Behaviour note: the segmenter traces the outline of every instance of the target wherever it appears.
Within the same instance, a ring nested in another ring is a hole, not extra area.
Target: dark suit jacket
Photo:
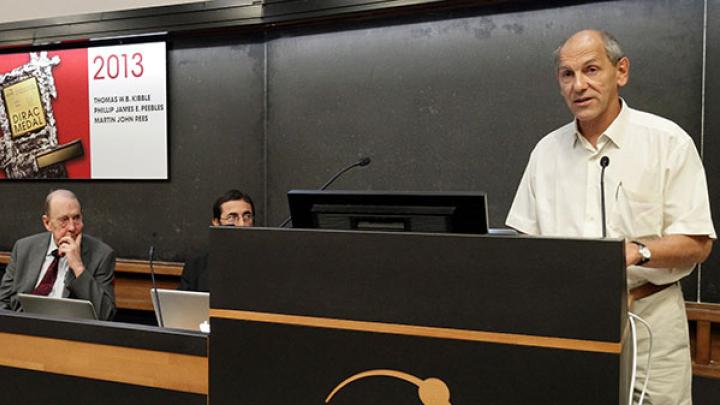
[[[83,234],[81,245],[81,255],[85,270],[77,279],[71,269],[66,274],[63,297],[85,299],[92,302],[99,319],[111,320],[116,312],[113,282],[116,254],[108,245],[89,235]],[[28,293],[32,292],[39,276],[47,251],[51,237],[50,233],[41,233],[18,240],[13,247],[10,261],[0,284],[0,308],[18,311],[22,309],[16,293]]]
[[[208,257],[208,253],[191,259],[186,262],[183,268],[179,290],[196,291],[209,292],[209,284],[207,267]]]

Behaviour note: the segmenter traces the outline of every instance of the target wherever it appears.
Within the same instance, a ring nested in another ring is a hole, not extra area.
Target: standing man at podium
[[[254,226],[255,209],[254,204],[250,196],[236,189],[232,189],[227,191],[221,196],[217,198],[213,205],[213,215],[211,221],[211,226],[226,226],[249,227]],[[207,267],[208,261],[208,253],[192,258],[184,264],[181,280],[180,290],[209,292],[209,283]]]
[[[26,237],[17,241],[12,250],[10,262],[0,285],[0,308],[16,310],[22,309],[17,294],[28,293],[53,297],[75,298],[89,300],[93,305],[98,318],[104,320],[111,320],[116,310],[113,283],[115,264],[115,252],[111,247],[101,241],[83,233],[84,224],[80,201],[71,191],[59,189],[47,194],[42,222],[47,232]]]
[[[707,258],[716,237],[711,219],[705,174],[701,160],[690,136],[675,123],[655,115],[633,109],[619,96],[619,89],[628,83],[630,62],[615,39],[606,32],[583,30],[572,35],[555,53],[556,75],[562,96],[574,117],[572,122],[545,136],[533,150],[506,221],[507,225],[523,233],[548,236],[598,238],[607,236],[625,238],[628,285],[633,303],[628,309],[650,322],[653,335],[652,361],[648,394],[652,405],[691,405],[691,382],[692,374],[687,323],[683,295],[678,281],[692,272],[693,267]],[[636,389],[640,389],[648,347],[647,333],[638,327],[640,371]],[[583,265],[580,261],[577,265],[580,275]]]

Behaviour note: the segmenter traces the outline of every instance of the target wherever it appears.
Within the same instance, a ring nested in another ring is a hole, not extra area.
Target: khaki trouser
[[[652,345],[652,356],[650,370],[650,378],[644,404],[659,405],[692,405],[691,392],[692,370],[689,343],[688,323],[685,308],[684,298],[679,284],[675,284],[655,294],[635,302],[630,311],[641,317],[649,323],[652,329],[653,338]],[[637,322],[638,340],[638,370],[635,385],[635,401],[639,400],[639,394],[645,379],[648,349],[648,335],[646,329],[641,323]]]

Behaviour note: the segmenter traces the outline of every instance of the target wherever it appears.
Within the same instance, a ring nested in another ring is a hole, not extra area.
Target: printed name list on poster
[[[88,48],[88,62],[90,130],[90,140],[93,153],[92,166],[93,178],[167,178],[167,116],[166,93],[166,51],[164,42],[92,48]]]

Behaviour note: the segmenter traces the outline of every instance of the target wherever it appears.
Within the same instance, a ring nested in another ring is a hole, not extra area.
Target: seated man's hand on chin
[[[68,265],[73,272],[76,278],[80,276],[85,269],[82,261],[81,250],[82,232],[75,237],[68,235],[61,238],[58,243],[58,252],[61,257],[66,257]]]

